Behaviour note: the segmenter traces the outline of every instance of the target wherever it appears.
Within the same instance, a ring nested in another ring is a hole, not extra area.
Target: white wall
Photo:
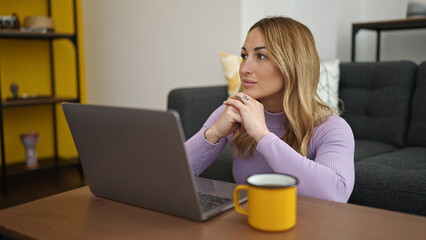
[[[309,27],[315,39],[320,57],[324,60],[334,59],[336,55],[336,32],[337,30],[335,26],[337,19],[336,9],[338,0],[265,0],[261,1],[255,0],[241,0],[242,18],[241,37],[243,42],[247,33],[247,32],[252,25],[263,17],[279,15],[290,17],[304,24]]]
[[[89,103],[140,107],[155,109],[166,109],[167,94],[172,88],[226,84],[217,52],[221,51],[238,54],[250,26],[262,17],[269,15],[285,15],[302,22],[310,28],[316,41],[321,60],[329,60],[337,58],[343,61],[350,61],[351,27],[353,22],[379,21],[384,20],[405,18],[407,0],[246,0],[122,0],[118,2],[114,0],[84,0],[83,5],[87,91]],[[397,60],[406,59],[419,63],[426,59],[426,30],[407,30],[382,33],[382,60]],[[357,61],[375,61],[376,34],[368,31],[360,31],[357,37]]]
[[[202,0],[119,0],[83,0],[83,22],[85,42],[85,53],[88,103],[140,107],[158,109],[166,109],[167,102],[167,95],[171,89],[178,87],[214,85],[226,84],[220,63],[218,52],[223,51],[233,53],[239,53],[240,9],[239,1],[218,0],[212,1]]]

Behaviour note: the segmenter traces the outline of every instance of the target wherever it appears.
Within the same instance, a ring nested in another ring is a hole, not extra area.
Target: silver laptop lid
[[[182,131],[178,114],[172,111],[170,112],[79,104],[63,103],[63,107],[82,165],[90,190],[94,195],[158,211],[199,221],[203,220],[194,184],[194,178],[188,162],[183,144]]]

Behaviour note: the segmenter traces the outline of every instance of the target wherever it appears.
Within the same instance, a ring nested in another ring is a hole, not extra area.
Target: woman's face
[[[239,71],[243,92],[256,99],[260,100],[264,106],[266,110],[273,112],[282,111],[283,107],[282,105],[284,84],[283,77],[279,69],[275,66],[270,58],[269,52],[264,43],[263,36],[259,28],[253,28],[248,34],[241,51],[241,55],[243,59]]]

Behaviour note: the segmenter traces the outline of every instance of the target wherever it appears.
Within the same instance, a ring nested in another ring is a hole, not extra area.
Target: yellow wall
[[[0,39],[0,74],[2,101],[12,96],[9,87],[12,82],[19,84],[19,93],[49,95],[51,91],[50,80],[51,79],[49,41],[45,40]],[[7,164],[25,161],[25,152],[19,137],[21,133],[30,132],[39,132],[39,140],[36,150],[39,159],[53,156],[54,152],[53,143],[53,125],[52,107],[48,105],[31,106],[7,108],[3,109],[4,121],[5,150]],[[54,40],[54,56],[56,91],[56,96],[67,97],[76,97],[75,49],[72,43],[67,40]],[[0,0],[0,15],[11,15],[14,11],[22,24],[26,16],[35,15],[48,15],[47,0]],[[55,32],[74,33],[73,0],[52,0],[52,17],[55,22]],[[77,156],[73,141],[59,104],[56,106],[58,123],[58,142],[59,156],[69,158]],[[80,94],[82,102],[86,101],[83,46],[81,1],[77,0],[80,67]]]

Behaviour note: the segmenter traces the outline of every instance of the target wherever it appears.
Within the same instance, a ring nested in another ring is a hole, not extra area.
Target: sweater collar
[[[269,112],[265,110],[264,109],[265,115],[265,119],[268,126],[269,127],[278,128],[282,128],[283,118],[284,120],[285,116],[284,112],[274,113]]]

